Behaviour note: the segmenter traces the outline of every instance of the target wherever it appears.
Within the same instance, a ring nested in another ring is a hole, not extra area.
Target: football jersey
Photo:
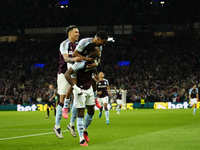
[[[102,91],[102,94],[97,96],[100,98],[102,98],[108,96],[107,85],[108,87],[109,83],[107,79],[103,79],[102,81],[100,80],[97,84],[97,89],[98,93],[100,91]]]
[[[120,90],[121,91],[117,90],[116,94],[117,92],[117,99],[122,100],[122,91]]]
[[[191,94],[191,98],[197,98],[196,95],[198,92],[198,88],[193,89],[192,87],[189,91],[189,94]]]
[[[58,74],[62,73],[64,74],[67,70],[67,64],[68,64],[70,63],[66,63],[64,59],[63,54],[68,54],[68,57],[72,58],[73,52],[74,52],[76,47],[78,44],[78,42],[73,43],[68,39],[67,39],[60,44],[59,57],[59,69]]]
[[[72,69],[75,70],[73,71],[77,73],[77,86],[81,88],[82,89],[86,90],[90,88],[91,87],[92,79],[92,74],[94,70],[94,68],[87,69],[86,67],[88,63],[85,61],[81,61],[83,62],[75,62],[73,66],[72,65]]]
[[[50,90],[49,88],[49,100],[55,93],[54,89]],[[54,98],[49,102],[54,102],[55,100],[55,96]]]

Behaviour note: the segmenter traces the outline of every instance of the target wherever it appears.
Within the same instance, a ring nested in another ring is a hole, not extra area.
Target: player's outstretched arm
[[[78,95],[84,94],[80,91],[82,90],[78,87],[77,88],[76,81],[71,78],[71,75],[76,72],[70,67],[66,72],[65,75],[65,77],[68,82],[76,92]]]
[[[88,58],[86,57],[81,55],[79,51],[77,50],[75,50],[72,56],[75,57],[79,57],[86,61],[91,62],[95,61],[94,60],[94,58],[90,58],[92,57]]]

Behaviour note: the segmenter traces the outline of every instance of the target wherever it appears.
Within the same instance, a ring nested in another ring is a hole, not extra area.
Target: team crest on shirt
[[[80,105],[83,106],[83,102],[80,102]]]
[[[66,89],[63,89],[63,93],[66,93]]]

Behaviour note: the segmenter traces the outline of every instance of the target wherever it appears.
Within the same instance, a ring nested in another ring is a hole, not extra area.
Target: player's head
[[[53,89],[53,84],[49,84],[49,89]]]
[[[100,46],[104,45],[104,47],[108,39],[108,35],[107,32],[103,31],[99,31],[99,33],[98,31],[95,37],[97,40],[96,41],[96,45]]]
[[[79,41],[78,40],[80,35],[79,32],[78,28],[74,25],[70,25],[70,26],[66,28],[66,33],[71,42]]]
[[[99,78],[104,78],[104,73],[103,72],[99,72]]]
[[[86,47],[87,51],[87,54],[90,56],[88,57],[99,58],[101,53],[100,54],[100,49],[95,43],[91,43],[87,45],[89,46]]]
[[[193,89],[197,89],[195,88],[197,87],[195,83],[193,86]]]

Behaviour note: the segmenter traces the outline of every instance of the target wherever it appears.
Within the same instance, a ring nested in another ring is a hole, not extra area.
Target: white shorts
[[[98,98],[99,103],[100,101],[100,103],[102,107],[104,103],[107,103],[108,105],[108,96],[102,98]]]
[[[197,98],[191,98],[191,105],[196,104],[197,104]]]
[[[123,104],[122,100],[117,99],[117,103],[119,106],[119,104],[123,105]]]
[[[74,92],[74,106],[77,108],[83,108],[88,105],[95,105],[94,95],[92,85],[88,90],[84,90],[82,89],[83,94],[81,95],[76,94],[75,90]]]
[[[71,77],[72,78],[77,78],[77,73],[76,72],[72,74]],[[71,63],[67,63],[68,70],[71,66],[72,69],[73,64]]]
[[[58,90],[58,94],[61,95],[65,95],[69,86],[69,84],[66,79],[64,74],[63,73],[59,73],[61,74],[58,74],[57,82]]]

